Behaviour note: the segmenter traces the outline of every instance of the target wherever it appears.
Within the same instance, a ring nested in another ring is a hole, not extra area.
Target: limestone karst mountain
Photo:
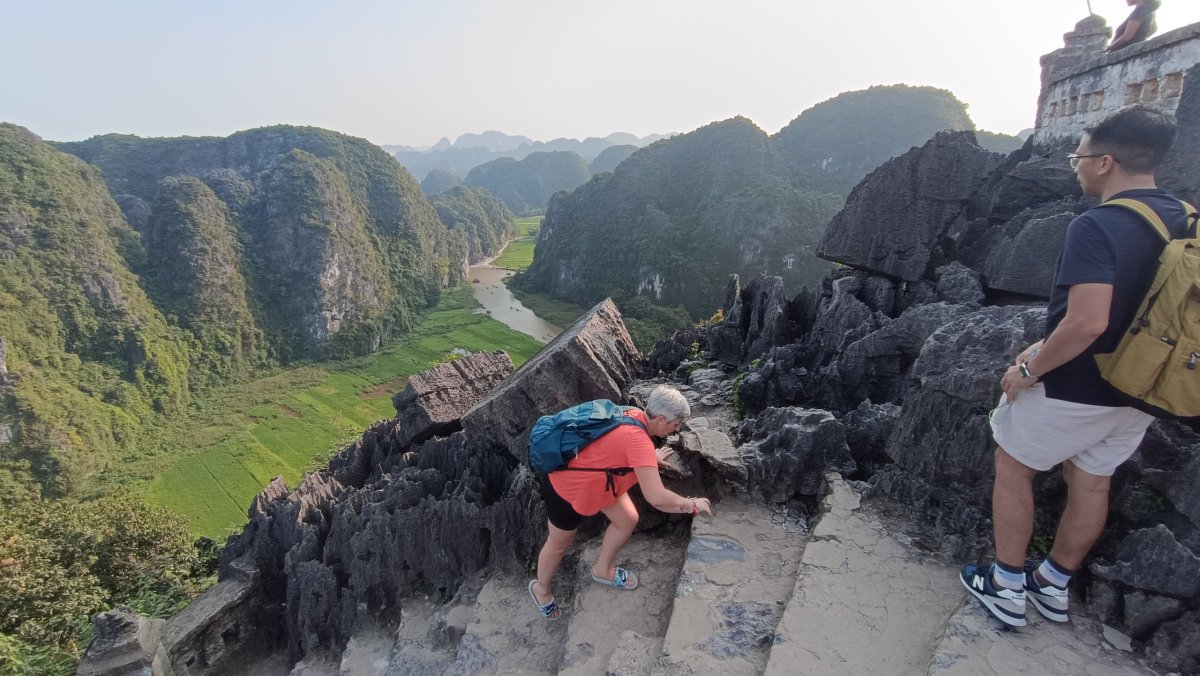
[[[148,420],[180,411],[198,388],[245,379],[265,366],[295,359],[367,353],[408,328],[445,286],[462,282],[469,249],[493,249],[511,217],[493,199],[480,209],[494,220],[448,230],[411,177],[388,154],[364,141],[314,128],[274,127],[217,138],[147,139],[110,135],[70,144],[48,144],[21,127],[0,126],[0,335],[4,342],[4,385],[0,389],[0,470],[53,496],[71,494],[124,451],[135,453]]]
[[[604,172],[612,172],[623,161],[635,152],[639,147],[632,145],[621,145],[607,148],[603,151],[589,164],[589,168],[592,174]]]
[[[442,221],[450,230],[463,232],[468,242],[468,263],[475,264],[497,254],[505,241],[515,234],[515,218],[505,203],[485,189],[457,186],[430,196],[430,200]]]
[[[421,189],[427,195],[435,195],[455,187],[465,185],[463,179],[457,175],[445,170],[439,169],[434,169],[428,173],[421,183]]]
[[[506,135],[500,132],[491,131],[480,134],[464,134],[453,142],[444,138],[431,148],[421,150],[391,146],[385,146],[413,175],[422,180],[433,170],[442,170],[464,178],[476,166],[501,158],[521,159],[533,153],[564,151],[574,152],[590,162],[607,148],[619,145],[645,146],[670,135],[652,134],[642,137],[622,132],[613,133],[605,137],[588,137],[582,140],[570,138],[559,138],[548,141],[530,141],[527,137]]]
[[[846,93],[808,109],[774,136],[738,131],[753,124],[741,118],[712,125],[638,151],[619,165],[612,177],[600,177],[551,203],[532,268],[516,282],[526,290],[546,292],[585,305],[608,295],[624,298],[641,295],[666,305],[684,304],[696,319],[708,316],[720,301],[720,274],[754,275],[760,272],[782,275],[791,290],[814,284],[828,267],[812,255],[821,232],[851,188],[873,168],[946,129],[973,129],[964,104],[944,89],[899,85]],[[1012,150],[1021,145],[1013,139],[999,144]]]
[[[23,483],[36,483],[50,496],[68,494],[87,478],[101,471],[121,446],[136,436],[139,422],[157,412],[176,412],[187,404],[193,374],[203,381],[211,372],[193,347],[194,336],[169,321],[146,293],[126,261],[138,255],[138,235],[125,221],[96,169],[57,150],[24,128],[0,123],[0,323],[4,346],[4,384],[0,388],[0,425],[6,431],[0,449],[0,473],[12,473]],[[234,314],[228,327],[249,344],[248,360],[254,360],[254,326]],[[228,286],[222,299],[237,302],[237,275],[212,272]],[[222,223],[221,213],[213,213],[206,224],[218,230]],[[208,260],[220,269],[222,253],[215,250]],[[216,369],[246,367],[230,361]]]
[[[491,161],[473,168],[464,181],[469,187],[484,188],[501,199],[518,216],[535,215],[545,210],[551,196],[558,191],[574,189],[588,180],[591,174],[584,159],[575,152],[567,151],[531,153],[522,159],[502,158]]]
[[[543,223],[533,264],[516,282],[523,289],[547,292],[584,305],[609,295],[625,297],[642,294],[663,305],[683,305],[695,318],[711,314],[724,286],[724,273],[756,274],[761,271],[782,275],[795,286],[814,283],[827,266],[816,259],[812,252],[821,228],[839,207],[839,197],[795,189],[785,160],[767,134],[743,117],[717,122],[638,151],[621,163],[613,174],[602,174],[568,194],[555,195]]]
[[[382,150],[362,140],[320,129],[280,126],[241,132],[226,138],[143,139],[115,134],[57,146],[99,167],[111,191],[134,227],[140,229],[151,219],[160,181],[173,176],[192,176],[204,183],[224,206],[245,252],[239,265],[248,282],[248,297],[275,355],[286,360],[308,355],[365,353],[396,332],[408,329],[416,313],[433,301],[443,286],[460,282],[467,244],[462,234],[447,231],[413,179]]]

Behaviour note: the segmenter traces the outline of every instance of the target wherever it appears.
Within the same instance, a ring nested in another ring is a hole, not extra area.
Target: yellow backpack
[[[1143,202],[1131,199],[1117,199],[1104,203],[1129,209],[1140,215],[1166,242],[1154,281],[1141,303],[1134,320],[1114,352],[1094,355],[1101,375],[1131,406],[1161,418],[1190,418],[1200,416],[1200,241],[1196,230],[1197,210],[1189,204],[1183,203],[1189,224],[1188,231],[1183,238],[1175,239],[1156,212]]]

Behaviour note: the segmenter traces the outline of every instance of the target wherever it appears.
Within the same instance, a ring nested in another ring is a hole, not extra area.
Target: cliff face
[[[386,152],[362,140],[313,128],[269,127],[218,138],[145,139],[112,135],[57,146],[101,168],[108,186],[132,224],[140,229],[153,219],[160,180],[170,177],[190,176],[205,184],[223,205],[245,251],[239,265],[247,279],[249,303],[270,343],[283,359],[366,352],[396,331],[410,327],[414,313],[436,299],[440,287],[461,281],[461,262],[467,256],[465,236],[447,231],[413,179]]]
[[[0,471],[40,483],[47,494],[62,495],[101,470],[117,448],[136,436],[138,422],[157,411],[174,413],[188,402],[190,352],[185,332],[171,325],[146,295],[125,260],[137,252],[137,235],[126,223],[96,170],[69,155],[62,154],[22,127],[0,123],[0,325],[6,345],[6,387],[0,388],[0,422],[7,431],[0,445]]]
[[[472,265],[497,254],[505,241],[515,233],[515,217],[504,202],[485,189],[456,186],[431,196],[430,200],[442,221],[450,230],[461,232],[466,239],[468,247],[468,260]]]
[[[142,279],[157,305],[166,313],[177,317],[179,325],[190,331],[201,346],[204,364],[189,375],[193,383],[219,382],[247,374],[264,363],[266,354],[264,339],[249,308],[247,285],[241,269],[243,252],[225,205],[204,183],[193,177],[175,177],[162,180],[142,232],[142,243],[145,250]]]

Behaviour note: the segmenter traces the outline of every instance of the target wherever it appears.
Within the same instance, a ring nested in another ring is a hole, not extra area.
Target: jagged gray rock
[[[108,676],[162,673],[165,661],[160,652],[160,641],[165,624],[165,620],[148,618],[137,615],[129,607],[121,606],[96,616],[94,620],[95,636],[76,672],[81,676]]]
[[[641,356],[629,335],[613,302],[607,299],[592,308],[570,328],[563,332],[462,416],[462,426],[472,437],[492,446],[506,449],[521,462],[528,463],[528,432],[538,417],[584,401],[602,398],[618,400],[633,381],[638,369]]]
[[[887,276],[913,282],[922,278],[927,272],[939,239],[953,224],[976,192],[1003,160],[1002,156],[983,150],[976,144],[973,131],[940,133],[919,149],[914,149],[876,169],[852,191],[843,209],[829,224],[816,250],[820,257]]]
[[[1193,575],[1181,575],[1180,571],[1200,571],[1200,558],[1179,543],[1167,526],[1160,524],[1152,528],[1141,529],[1131,533],[1124,538],[1111,565],[1095,561],[1091,566],[1091,571],[1104,579],[1117,581],[1134,588],[1177,598],[1188,599],[1200,594],[1200,578]]]
[[[1036,209],[1026,209],[996,230],[982,269],[988,288],[1045,298],[1050,295],[1057,260],[1065,240],[1067,227],[1077,214],[1078,202],[1058,202]]]
[[[753,419],[745,421],[735,432],[742,443],[738,450],[747,468],[751,490],[759,492],[770,502],[782,502],[798,496],[815,497],[821,495],[825,472],[831,470],[850,475],[857,469],[847,444],[844,426],[828,411],[793,408],[769,408]]]
[[[514,370],[511,358],[503,351],[491,352],[478,352],[437,366],[410,378],[405,388],[392,398],[397,411],[398,441],[401,445],[423,442],[433,436],[447,436],[456,430],[460,417]]]

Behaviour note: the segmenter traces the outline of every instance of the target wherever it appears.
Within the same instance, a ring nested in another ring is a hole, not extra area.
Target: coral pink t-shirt
[[[640,426],[622,424],[586,446],[579,455],[568,463],[568,467],[610,468],[619,467],[658,467],[656,449],[649,436]],[[616,502],[616,496],[606,489],[606,475],[602,472],[560,471],[549,473],[549,479],[556,493],[568,502],[577,513],[584,516],[591,516]],[[638,481],[635,471],[622,476],[614,476],[617,496],[624,494]],[[627,416],[646,424],[647,418],[644,412],[638,409],[631,409],[626,412]]]

